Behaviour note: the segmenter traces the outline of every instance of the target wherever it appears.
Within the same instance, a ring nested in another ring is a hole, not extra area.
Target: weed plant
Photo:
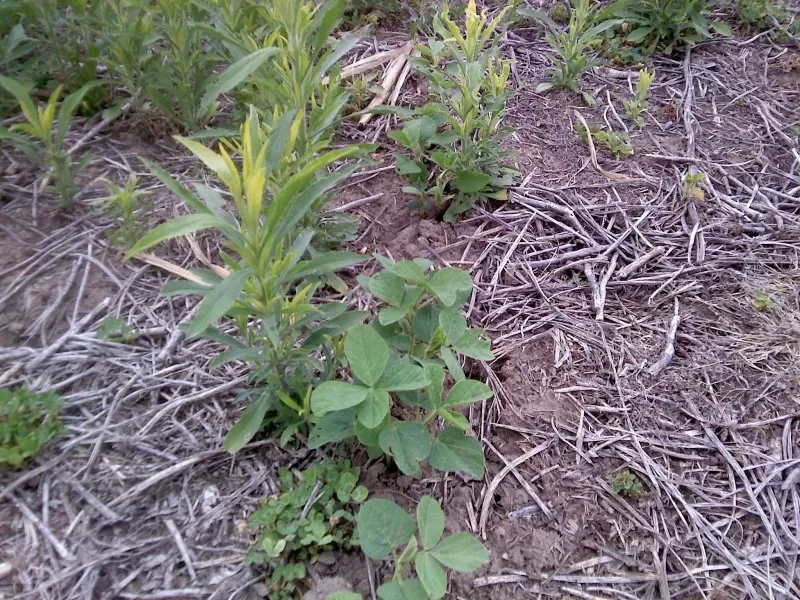
[[[421,215],[432,212],[448,221],[469,210],[477,200],[484,198],[507,200],[506,187],[511,185],[518,172],[503,165],[507,154],[499,146],[508,133],[501,126],[510,94],[506,89],[511,63],[499,58],[495,32],[500,25],[507,9],[491,20],[484,14],[477,14],[474,0],[470,0],[465,11],[464,31],[452,20],[447,6],[434,19],[433,27],[437,37],[417,47],[422,57],[412,61],[414,68],[428,80],[432,101],[419,110],[402,113],[408,120],[402,130],[391,132],[390,137],[403,146],[408,154],[396,154],[398,172],[409,177],[411,185],[405,187],[404,191],[417,197],[410,206],[419,210]]]
[[[146,228],[146,222],[144,214],[152,208],[151,204],[145,202],[146,193],[137,189],[138,181],[136,176],[131,176],[123,187],[112,182],[107,182],[109,192],[108,196],[95,201],[97,205],[113,219],[115,226],[109,233],[109,238],[112,243],[119,248],[128,249],[142,236]]]
[[[24,387],[13,389],[0,389],[0,468],[19,467],[28,459],[38,454],[45,445],[62,434],[64,430],[59,414],[62,404],[61,397],[52,392],[36,393]]]
[[[634,151],[630,141],[630,135],[626,132],[618,132],[603,129],[595,123],[588,123],[589,127],[589,131],[594,141],[599,144],[608,151],[615,160],[623,160],[633,155]],[[575,131],[584,143],[588,143],[586,131],[582,124],[575,124]]]
[[[640,72],[633,98],[623,100],[623,106],[627,116],[637,124],[640,128],[644,126],[644,119],[642,115],[647,108],[649,103],[649,92],[656,74],[645,69]]]

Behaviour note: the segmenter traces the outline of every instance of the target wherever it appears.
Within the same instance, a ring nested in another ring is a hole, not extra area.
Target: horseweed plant
[[[506,89],[511,62],[498,58],[498,48],[493,35],[508,9],[504,10],[490,22],[485,14],[478,15],[474,0],[470,0],[466,8],[464,33],[450,17],[447,6],[435,17],[433,26],[438,38],[417,47],[422,56],[412,60],[413,67],[428,80],[434,101],[415,111],[398,111],[409,120],[401,130],[390,133],[390,137],[401,144],[412,155],[396,154],[398,172],[409,177],[411,184],[403,189],[418,198],[410,204],[423,214],[431,209],[449,221],[470,209],[479,198],[507,199],[506,187],[510,186],[517,172],[502,165],[505,155],[499,144],[508,133],[500,128],[510,94]]]
[[[143,201],[146,194],[137,189],[138,179],[131,175],[123,187],[112,182],[106,182],[110,193],[107,197],[98,199],[94,202],[113,219],[115,226],[109,234],[109,238],[113,244],[121,248],[129,248],[142,236],[144,228],[143,215],[153,206]]]
[[[617,20],[608,20],[600,22],[593,26],[595,10],[590,0],[577,0],[570,13],[568,27],[565,31],[544,13],[531,9],[520,9],[520,14],[539,20],[548,27],[550,32],[544,37],[555,53],[546,56],[553,66],[548,72],[550,81],[539,84],[536,89],[536,93],[543,93],[555,88],[567,89],[576,92],[580,92],[580,78],[587,70],[600,63],[586,54],[587,49],[599,41],[602,33],[623,21]]]
[[[376,499],[368,500],[361,508],[356,518],[358,539],[363,552],[372,559],[381,560],[393,556],[394,574],[391,581],[381,585],[377,591],[378,597],[384,600],[407,598],[418,600],[438,600],[446,595],[447,589],[447,575],[443,567],[462,572],[471,572],[489,561],[489,555],[483,545],[469,533],[459,532],[442,539],[445,528],[445,516],[439,503],[429,496],[423,496],[416,509],[416,524],[402,508],[390,500]],[[404,578],[404,573],[412,564],[417,577]]]
[[[479,330],[469,328],[459,308],[470,295],[473,282],[466,272],[451,267],[430,271],[431,262],[421,259],[394,263],[379,256],[385,270],[372,277],[360,277],[362,287],[387,304],[371,326],[358,325],[349,330],[344,340],[343,349],[352,380],[326,381],[311,393],[310,408],[317,421],[309,437],[309,446],[314,447],[355,437],[366,446],[370,456],[390,455],[403,474],[420,476],[422,460],[441,471],[462,471],[479,478],[485,473],[481,442],[467,434],[469,423],[456,409],[491,398],[492,392],[483,382],[465,378],[456,354],[489,361],[493,358],[488,341],[483,340]],[[415,415],[414,419],[400,420],[392,409],[399,404],[409,408]],[[442,431],[432,436],[429,427],[439,417],[448,424]],[[445,392],[448,371],[455,383]]]
[[[650,88],[655,77],[655,73],[645,69],[640,72],[633,98],[623,100],[623,106],[627,116],[635,122],[641,128],[644,124],[644,120],[642,116],[648,105],[649,93]]]
[[[306,562],[314,563],[321,552],[336,549],[350,549],[354,542],[355,519],[352,510],[366,499],[368,493],[366,487],[358,485],[359,469],[351,467],[349,461],[340,462],[329,460],[307,468],[296,480],[292,472],[284,468],[279,469],[280,495],[266,500],[260,508],[249,517],[249,526],[257,532],[257,541],[245,557],[248,564],[268,564],[271,570],[268,580],[270,598],[283,599],[296,598],[296,581],[306,578]]]
[[[78,191],[74,181],[74,173],[83,169],[91,158],[86,157],[73,169],[71,158],[65,146],[65,140],[69,127],[70,121],[86,93],[95,84],[88,84],[65,98],[58,108],[58,103],[62,88],[58,87],[50,96],[45,107],[37,107],[23,84],[11,78],[0,76],[0,86],[12,95],[18,102],[26,122],[12,125],[8,128],[0,127],[0,140],[7,139],[22,151],[34,162],[38,163],[47,169],[47,174],[53,191],[59,199],[59,203],[62,209],[70,208],[73,197]]]
[[[314,252],[310,246],[316,231],[298,226],[314,207],[323,203],[327,192],[359,168],[358,161],[328,174],[325,169],[337,161],[361,155],[367,147],[355,145],[321,154],[290,175],[281,172],[280,165],[295,154],[300,116],[292,111],[281,116],[269,132],[252,109],[241,130],[241,170],[221,144],[218,153],[191,139],[176,138],[223,181],[235,207],[235,215],[225,212],[222,194],[207,186],[197,185],[195,195],[158,167],[148,164],[152,172],[195,213],[178,217],[153,229],[128,251],[127,258],[163,241],[203,229],[215,229],[224,237],[226,249],[221,255],[228,272],[202,270],[197,272],[204,282],[169,282],[162,292],[167,295],[202,295],[196,314],[184,329],[188,337],[203,335],[231,347],[212,362],[212,368],[232,360],[249,360],[253,365],[249,380],[256,385],[244,394],[252,401],[225,439],[225,447],[234,452],[244,446],[261,427],[268,412],[284,425],[284,440],[305,422],[310,391],[314,384],[333,377],[338,366],[337,339],[346,327],[365,318],[363,313],[346,313],[344,304],[334,302],[317,307],[312,302],[320,277],[364,260],[363,256],[350,252]],[[242,340],[217,331],[212,324],[225,314],[230,314]]]

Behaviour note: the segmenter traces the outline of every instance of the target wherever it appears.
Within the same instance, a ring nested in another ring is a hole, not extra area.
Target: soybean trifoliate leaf
[[[369,279],[369,291],[378,298],[394,306],[399,306],[402,302],[405,290],[405,282],[399,277],[387,271],[382,271]]]
[[[371,499],[364,503],[356,517],[358,539],[362,549],[367,556],[376,560],[381,560],[389,556],[396,547],[407,544],[410,538],[414,535],[416,527],[412,519],[402,508],[392,501],[381,499]]]
[[[431,555],[443,565],[451,569],[462,572],[471,572],[489,561],[488,552],[482,544],[470,534],[466,532],[460,532],[446,538],[430,551]]]
[[[460,430],[465,432],[470,429],[470,424],[467,418],[462,414],[442,408],[443,409],[439,409],[438,414],[449,423]]]
[[[468,380],[458,381],[450,390],[444,402],[444,406],[452,408],[467,405],[476,402],[482,401],[492,397],[493,393],[491,389],[484,383],[476,380]]]
[[[425,283],[425,273],[421,265],[415,261],[405,260],[393,264],[388,270],[390,271],[399,277],[411,283],[421,285]]]
[[[358,421],[365,427],[370,429],[379,427],[388,415],[390,406],[390,398],[388,392],[381,389],[370,389],[364,401],[358,407],[357,411]]]
[[[372,327],[365,325],[359,325],[350,330],[345,339],[344,348],[345,355],[355,376],[362,382],[368,386],[374,386],[380,378],[387,364],[390,354],[390,349],[384,340]]]
[[[381,325],[387,326],[402,320],[406,315],[408,311],[404,308],[387,307],[380,310],[378,314],[378,318]]]
[[[415,336],[426,343],[430,343],[435,332],[439,325],[439,315],[440,309],[431,304],[428,304],[420,309],[414,317],[412,324],[412,329]]]
[[[329,413],[321,418],[319,422],[314,426],[309,435],[308,442],[309,448],[313,449],[318,448],[328,443],[337,442],[350,438],[354,435],[355,408]]]
[[[432,362],[428,362],[424,366],[425,371],[431,383],[426,387],[425,392],[428,403],[432,409],[440,406],[444,380],[445,378],[445,373],[443,368],[437,364]]]
[[[431,449],[431,438],[424,424],[418,421],[401,421],[393,423],[382,432],[379,437],[379,443],[384,452],[392,455],[399,469],[406,475],[421,476],[419,462],[427,458]]]
[[[453,306],[459,297],[459,293],[469,292],[472,288],[472,280],[468,273],[460,269],[448,267],[434,272],[430,277],[428,281],[428,285],[430,289],[439,299],[446,306]]]
[[[455,182],[455,186],[460,192],[467,193],[475,193],[484,189],[490,183],[490,176],[484,173],[476,171],[460,171],[456,173]]]
[[[330,412],[343,410],[361,404],[366,398],[369,390],[364,387],[340,381],[328,381],[319,385],[313,392],[311,398],[311,409],[314,414],[320,416],[324,415]]]
[[[440,355],[452,377],[457,381],[465,380],[465,375],[458,359],[449,347],[442,347],[440,350]]]
[[[491,343],[487,340],[480,338],[480,331],[476,329],[469,329],[456,343],[452,344],[453,350],[468,357],[478,360],[493,360],[494,356],[491,350]]]
[[[444,531],[445,525],[445,516],[441,507],[437,501],[429,496],[423,496],[418,505],[416,512],[418,528],[422,544],[425,550],[429,550],[435,546],[439,541]]]
[[[360,421],[356,421],[355,426],[355,432],[359,442],[368,447],[378,447],[379,445],[378,440],[380,432],[388,426],[389,419],[388,414],[381,423],[376,428],[366,428]]]
[[[417,555],[415,559],[415,570],[424,588],[431,600],[438,600],[444,596],[447,590],[447,577],[445,572],[435,559],[428,552],[422,552]]]
[[[378,588],[377,593],[380,600],[426,600],[427,593],[419,579],[414,578],[396,582],[389,582],[382,585]]]
[[[397,359],[390,361],[376,385],[377,388],[390,391],[406,391],[424,388],[431,382],[422,368],[406,360]]]
[[[439,324],[445,332],[447,344],[452,344],[459,340],[467,331],[467,323],[466,319],[460,310],[456,308],[444,308],[439,315]]]
[[[396,564],[403,564],[409,562],[416,554],[418,550],[418,544],[416,536],[412,536],[406,546],[396,560]]]
[[[479,479],[483,477],[485,468],[482,444],[476,439],[463,433],[458,429],[450,427],[439,434],[432,444],[430,454],[427,459],[429,464],[433,467],[443,472],[461,471],[469,474]]]

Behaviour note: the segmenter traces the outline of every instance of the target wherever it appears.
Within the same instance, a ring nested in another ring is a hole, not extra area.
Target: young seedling
[[[45,180],[50,182],[50,187],[58,199],[60,208],[69,210],[73,198],[78,191],[74,178],[76,172],[81,170],[90,162],[90,157],[86,157],[74,168],[65,143],[71,120],[88,90],[97,84],[90,84],[71,94],[58,106],[62,88],[58,87],[54,90],[45,106],[36,106],[26,87],[21,82],[4,76],[0,76],[0,86],[13,96],[19,104],[26,122],[13,125],[8,128],[0,127],[0,140],[6,139],[22,151],[32,160],[46,169]]]
[[[645,69],[639,72],[639,77],[633,98],[623,100],[623,106],[628,117],[634,121],[640,128],[644,126],[644,119],[642,116],[648,106],[649,100],[649,91],[656,74]]]
[[[773,309],[777,306],[774,300],[765,293],[759,290],[760,291],[756,291],[753,300],[753,305],[756,310],[761,311],[768,311]]]
[[[549,31],[545,38],[554,52],[547,57],[553,66],[548,72],[550,81],[539,84],[536,89],[536,93],[543,93],[555,88],[567,89],[577,93],[581,92],[580,79],[583,74],[599,62],[588,56],[587,50],[601,39],[599,35],[623,21],[619,20],[606,20],[593,25],[596,10],[590,0],[576,0],[569,17],[569,24],[566,32],[545,14],[534,9],[520,9],[520,14],[537,19],[548,27]]]
[[[610,482],[613,492],[617,494],[634,498],[644,495],[646,491],[644,487],[636,475],[629,470],[625,469],[616,473],[610,477]]]
[[[19,467],[28,459],[38,454],[42,447],[63,433],[64,428],[58,414],[62,406],[62,398],[53,392],[37,393],[24,387],[15,389],[0,389],[0,467]]]
[[[684,178],[682,190],[682,195],[684,200],[693,199],[701,202],[705,200],[705,195],[703,190],[700,186],[706,176],[701,172],[687,172]]]
[[[595,142],[605,147],[615,160],[622,160],[635,154],[630,142],[630,135],[626,132],[622,132],[608,131],[593,123],[588,123],[591,136]],[[581,123],[575,124],[575,131],[584,143],[588,143],[586,130]]]
[[[359,544],[366,555],[375,560],[383,560],[391,557],[394,564],[394,573],[391,581],[383,584],[377,591],[379,599],[386,600],[397,598],[412,598],[416,600],[438,600],[447,594],[447,575],[445,568],[461,572],[471,572],[488,562],[489,554],[482,544],[470,533],[460,532],[443,538],[445,527],[445,516],[439,503],[429,496],[423,496],[416,509],[416,524],[402,508],[390,500],[378,499],[369,500],[361,508],[356,518]],[[412,568],[417,577],[407,577],[406,573]]]
[[[153,205],[143,202],[147,194],[137,189],[138,181],[136,176],[131,176],[123,187],[110,181],[106,182],[109,192],[108,197],[97,199],[95,203],[111,216],[116,226],[109,234],[109,238],[114,245],[123,249],[130,248],[142,235],[147,226],[143,221],[143,216]]]

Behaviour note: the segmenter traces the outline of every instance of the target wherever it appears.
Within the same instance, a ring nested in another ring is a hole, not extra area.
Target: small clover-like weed
[[[58,414],[62,406],[62,401],[59,395],[53,392],[37,393],[23,387],[15,389],[0,389],[0,467],[19,467],[29,458],[36,455],[43,446],[63,433],[64,428]]]
[[[447,592],[447,575],[445,568],[461,572],[470,572],[489,562],[489,554],[483,545],[472,535],[466,532],[459,532],[443,538],[445,527],[445,515],[439,503],[429,496],[423,496],[416,509],[416,522],[399,506],[390,500],[374,499],[367,501],[361,508],[356,518],[359,544],[366,555],[374,560],[383,560],[392,556],[394,565],[394,574],[391,581],[384,583],[377,591],[378,597],[384,600],[399,598],[410,598],[422,600],[437,600],[444,597]],[[416,577],[406,577],[406,573],[412,566]]]
[[[694,199],[701,202],[705,200],[705,195],[703,189],[699,186],[705,180],[705,175],[701,172],[687,172],[684,177],[682,189],[682,196],[684,200]]]
[[[268,500],[248,518],[250,526],[257,531],[257,541],[248,553],[246,560],[248,564],[267,564],[270,568],[270,574],[267,582],[270,588],[270,598],[287,599],[296,597],[297,582],[306,577],[306,562],[313,563],[321,552],[336,549],[350,549],[355,542],[353,537],[354,523],[353,508],[363,502],[368,494],[366,487],[358,485],[359,469],[351,467],[349,461],[340,462],[329,460],[308,468],[297,480],[289,469],[280,469],[279,476],[281,494]]]
[[[636,123],[640,127],[644,127],[644,120],[642,115],[648,106],[649,100],[649,91],[656,74],[645,69],[640,72],[633,98],[623,100],[623,106],[628,117]]]
[[[609,479],[613,492],[619,495],[627,496],[633,498],[646,494],[646,490],[637,476],[629,470],[625,469],[612,475]]]
[[[777,305],[773,299],[768,296],[765,292],[759,290],[755,292],[752,304],[755,309],[759,311],[766,311],[774,309]]]
[[[737,19],[744,27],[747,31],[754,32],[758,32],[765,31],[773,27],[781,28],[787,24],[790,20],[790,16],[785,7],[770,0],[736,0],[736,13]]]
[[[138,334],[137,328],[116,317],[110,316],[103,319],[98,327],[97,334],[98,338],[109,341],[119,343],[128,343],[134,341]]]

